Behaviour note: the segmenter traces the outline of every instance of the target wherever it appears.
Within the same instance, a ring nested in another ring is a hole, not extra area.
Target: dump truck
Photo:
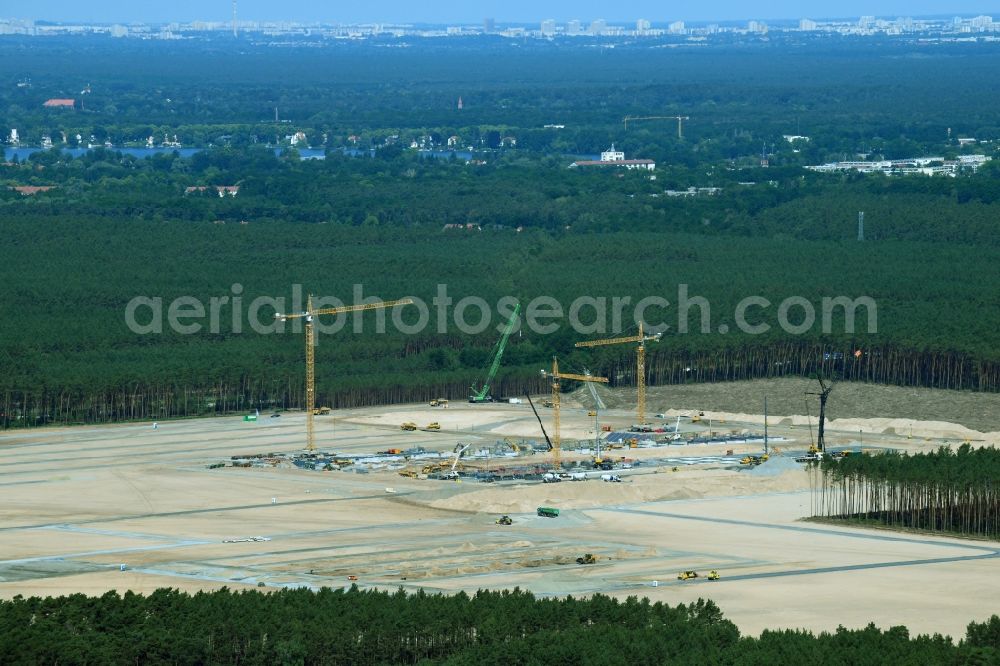
[[[313,409],[313,415],[329,415],[333,410],[329,407],[321,407]]]
[[[544,507],[537,507],[537,515],[543,517],[549,517],[554,518],[560,516],[560,511],[558,508]]]
[[[440,406],[445,407],[449,404],[449,399],[439,398],[438,399],[434,399],[429,402],[430,406],[435,407]]]

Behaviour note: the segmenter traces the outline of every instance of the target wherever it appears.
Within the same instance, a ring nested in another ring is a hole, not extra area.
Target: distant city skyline
[[[365,3],[330,3],[317,0],[286,0],[282,2],[259,0],[238,0],[240,21],[282,21],[337,23],[392,22],[419,23],[477,23],[490,16],[500,23],[530,23],[548,19],[563,22],[573,19],[588,20],[602,18],[610,22],[623,23],[643,18],[658,23],[677,20],[698,22],[719,21],[839,18],[873,15],[882,17],[972,14],[1000,14],[1000,4],[983,0],[969,0],[952,5],[935,0],[846,0],[839,2],[827,0],[805,4],[788,0],[737,2],[733,0],[711,0],[681,7],[669,7],[660,2],[644,0],[623,5],[593,0],[530,2],[526,0],[491,1],[474,3],[446,0],[430,3],[411,3],[398,0],[371,0]],[[232,0],[175,0],[169,3],[140,3],[133,0],[111,0],[84,2],[64,0],[7,0],[0,10],[0,17],[40,20],[113,23],[118,22],[229,21],[232,15]]]

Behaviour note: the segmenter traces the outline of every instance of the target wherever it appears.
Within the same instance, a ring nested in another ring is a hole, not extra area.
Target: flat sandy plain
[[[774,416],[770,433],[788,440],[779,444],[784,454],[752,472],[733,465],[720,446],[682,446],[627,452],[632,457],[670,457],[673,463],[657,471],[647,464],[625,472],[621,485],[593,480],[555,484],[450,482],[404,478],[394,471],[318,472],[295,469],[207,469],[233,455],[298,450],[303,447],[304,415],[289,413],[251,423],[235,417],[142,424],[5,432],[0,440],[0,597],[173,588],[192,590],[296,586],[345,586],[353,575],[361,586],[448,591],[521,586],[541,595],[638,595],[673,604],[711,597],[746,634],[768,629],[907,625],[913,631],[963,635],[968,622],[1000,613],[1000,544],[802,523],[809,514],[814,479],[790,459],[809,445],[808,419]],[[457,442],[490,445],[499,439],[535,435],[537,424],[527,405],[472,406],[455,401],[447,410],[415,405],[341,411],[316,419],[319,448],[345,454],[418,446],[450,452]],[[959,425],[841,418],[829,433],[831,446],[855,443],[861,435],[865,447],[928,448],[969,440],[996,441],[997,433],[978,433]],[[594,420],[572,402],[564,412],[564,437],[592,437]],[[759,416],[708,412],[715,430],[759,429]],[[677,581],[678,571],[719,569],[720,581]],[[627,409],[602,412],[600,421],[622,427],[635,420]],[[398,423],[440,421],[441,432],[401,432]],[[533,509],[543,504],[562,508],[558,519],[537,518]],[[597,565],[579,566],[574,559],[585,552],[599,556]],[[513,515],[512,527],[493,524],[500,512]],[[225,543],[225,539],[265,536],[270,541]],[[542,464],[547,458],[537,454],[521,461]],[[745,444],[734,453],[760,448]]]

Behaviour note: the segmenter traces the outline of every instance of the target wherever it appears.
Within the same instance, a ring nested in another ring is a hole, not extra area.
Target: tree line
[[[100,663],[107,664],[388,664],[446,663],[463,664],[624,664],[901,663],[995,663],[1000,657],[1000,619],[995,615],[984,623],[970,623],[965,637],[956,644],[941,634],[912,636],[905,627],[844,629],[816,634],[800,630],[765,630],[760,637],[743,636],[713,602],[704,600],[674,606],[635,597],[621,601],[598,594],[588,598],[538,598],[522,590],[451,595],[369,591],[352,589],[284,590],[268,593],[224,590],[191,594],[163,588],[147,596],[110,592],[98,598],[77,594],[58,598],[20,597],[0,602],[0,661],[6,664]]]
[[[1000,463],[1000,450],[993,447],[973,448],[967,443],[955,450],[943,446],[935,452],[914,454],[888,452],[875,455],[851,455],[839,460],[825,459],[819,464],[823,482],[815,491],[815,515],[823,518],[992,539],[1000,538],[1000,484],[997,470]]]

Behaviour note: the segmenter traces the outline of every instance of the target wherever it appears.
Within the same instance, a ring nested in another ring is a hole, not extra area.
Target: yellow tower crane
[[[646,116],[642,117],[626,116],[623,120],[626,132],[630,122],[634,123],[639,121],[672,119],[677,121],[678,139],[683,139],[683,121],[690,120],[690,117],[686,116]]]
[[[660,334],[650,336],[644,335],[642,322],[640,321],[638,335],[608,339],[579,342],[574,345],[578,347],[591,347],[632,343],[638,343],[637,352],[637,367],[636,371],[638,395],[637,406],[637,415],[638,425],[646,424],[645,369],[645,343],[649,341],[656,341],[660,339]]]
[[[553,357],[552,371],[548,374],[544,369],[541,374],[550,378],[552,382],[553,421],[554,425],[552,443],[553,467],[554,471],[558,471],[560,467],[561,436],[560,431],[560,380],[564,379],[585,382],[591,382],[608,383],[608,378],[566,373],[560,373],[557,358]]]
[[[307,299],[307,306],[304,312],[288,314],[276,313],[275,318],[283,322],[292,319],[305,319],[306,379],[306,450],[315,452],[314,433],[315,399],[315,342],[314,317],[321,315],[332,315],[351,312],[379,309],[413,303],[412,299],[404,299],[393,301],[329,308],[313,309],[312,298],[310,294]]]

